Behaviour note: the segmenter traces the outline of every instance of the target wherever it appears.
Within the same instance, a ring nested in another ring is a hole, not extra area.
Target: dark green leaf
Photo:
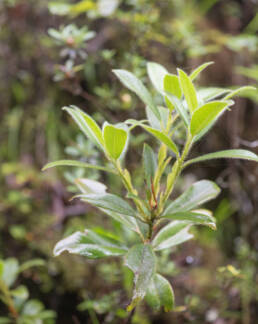
[[[172,247],[182,243],[193,238],[193,235],[188,232],[189,230],[189,224],[188,222],[178,221],[173,221],[168,224],[159,231],[152,242],[153,247],[154,245],[154,250],[156,251]]]
[[[157,167],[157,163],[155,154],[149,145],[145,143],[144,145],[143,156],[143,162],[145,177],[146,180],[149,187],[151,184],[151,182],[154,178],[155,172]]]
[[[220,193],[220,189],[214,182],[206,180],[202,180],[195,183],[188,188],[185,192],[172,202],[168,205],[163,214],[169,214],[177,212],[181,212],[193,209],[210,200],[215,198]]]
[[[105,193],[107,194],[100,194],[96,195],[92,194],[88,195],[82,194],[84,195],[78,195],[77,197],[97,207],[107,210],[113,211],[117,213],[133,217],[136,217],[136,211],[124,200],[118,196],[111,194]]]
[[[134,291],[132,301],[128,307],[128,311],[132,310],[136,306],[139,301],[143,299],[145,295],[152,278],[155,272],[156,262],[155,256],[153,251],[150,245],[138,244],[131,248],[126,256],[125,265],[133,271],[135,277],[134,282],[135,286],[134,287]]]

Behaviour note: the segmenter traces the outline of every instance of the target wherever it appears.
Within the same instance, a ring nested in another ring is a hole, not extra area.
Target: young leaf
[[[231,90],[222,88],[210,87],[206,88],[205,88],[198,90],[198,96],[200,99],[201,100],[205,102],[212,100],[221,96],[229,92],[231,92]]]
[[[152,98],[148,90],[147,89],[139,79],[130,72],[129,72],[125,70],[113,70],[114,73],[124,85],[125,86],[132,91],[136,93],[157,118],[160,120],[160,115],[158,110],[154,103]]]
[[[194,70],[190,75],[190,78],[193,82],[194,80],[204,69],[210,65],[214,64],[214,62],[210,61],[212,62],[208,62],[201,65]]]
[[[187,211],[197,207],[206,202],[217,197],[220,192],[220,188],[214,182],[206,180],[201,180],[191,185],[185,192],[172,202],[168,205],[163,214],[169,214],[177,212]]]
[[[64,107],[63,110],[67,111],[75,121],[80,128],[89,139],[100,148],[103,149],[104,142],[103,141],[102,134],[101,130],[95,121],[87,114],[78,108],[74,106],[70,106],[72,107]]]
[[[182,90],[190,112],[192,113],[197,109],[198,105],[197,95],[193,84],[191,80],[188,76],[183,70],[179,69],[178,68],[179,83],[180,81],[181,88]]]
[[[136,306],[139,301],[143,299],[145,295],[151,280],[155,272],[156,262],[155,256],[153,251],[150,245],[146,244],[137,244],[131,248],[126,256],[125,265],[133,271],[135,277],[134,280],[134,288],[133,297],[131,303],[128,307],[128,311],[130,311]]]
[[[178,98],[168,93],[166,93],[165,100],[170,110],[175,109],[180,116],[184,123],[187,128],[190,123],[189,119],[188,114],[185,108],[181,102]]]
[[[232,158],[248,160],[258,162],[258,156],[254,153],[250,151],[241,149],[231,149],[233,150],[228,150],[220,151],[212,153],[207,154],[193,159],[189,160],[185,163],[185,166],[187,166],[193,163],[202,162],[207,160],[225,158]]]
[[[144,145],[143,156],[143,164],[144,168],[145,178],[149,187],[150,187],[151,183],[151,182],[154,178],[155,172],[157,167],[157,163],[155,154],[149,145],[145,143]]]
[[[168,312],[172,310],[174,306],[174,293],[172,288],[169,282],[164,277],[159,274],[155,274],[152,279],[150,285],[149,285],[146,297],[147,301],[150,305],[152,307],[157,310],[158,310],[162,307],[163,307],[165,312]]]
[[[210,212],[206,210],[191,210],[193,211],[176,212],[165,214],[161,217],[172,219],[172,220],[187,221],[191,224],[195,225],[196,224],[205,225],[211,227],[212,229],[216,229],[216,222],[214,218],[215,217],[212,217]]]
[[[99,208],[101,208],[105,210],[109,210],[117,213],[133,217],[136,217],[136,213],[134,209],[124,200],[118,196],[111,194],[105,193],[107,194],[103,194],[93,195],[95,194],[86,195],[84,194],[76,196],[77,197]]]
[[[152,242],[155,251],[166,249],[171,247],[182,243],[193,238],[193,235],[188,232],[189,230],[189,224],[188,222],[178,221],[173,221],[175,222],[171,222],[159,231]]]
[[[241,87],[235,90],[233,90],[227,95],[222,99],[224,100],[228,100],[232,98],[232,97],[240,94],[241,92],[253,90],[258,90],[255,87],[251,86],[245,86]]]
[[[111,244],[106,240],[102,240],[102,244],[95,244],[92,237],[88,237],[87,232],[85,233],[80,232],[76,232],[57,243],[54,249],[54,256],[58,256],[65,251],[68,251],[69,253],[78,254],[93,259],[111,256],[119,256],[125,254],[127,251],[127,249],[123,247]]]
[[[153,62],[148,62],[147,65],[147,69],[148,75],[153,85],[159,93],[163,93],[163,80],[166,74],[168,73],[166,69],[161,65],[157,63]]]
[[[101,194],[106,193],[107,188],[106,185],[103,184],[97,181],[90,179],[80,178],[75,180],[75,183],[82,193],[87,194]]]
[[[197,135],[215,121],[219,116],[226,108],[229,104],[228,102],[220,101],[214,101],[205,104],[199,108],[193,113],[190,125],[190,129],[191,133],[193,136]]]
[[[110,157],[116,160],[120,158],[125,150],[127,145],[128,133],[126,130],[113,126],[114,125],[105,124],[103,130],[103,135],[105,148],[107,152]]]
[[[143,128],[158,139],[159,140],[165,144],[178,156],[179,154],[178,149],[175,143],[164,133],[158,130],[148,126],[142,125]]]
[[[178,76],[173,74],[166,74],[164,78],[164,83],[163,88],[164,86],[164,91],[169,93],[178,98],[179,99],[181,99],[182,95],[182,92],[179,81]]]
[[[112,173],[115,173],[116,175],[116,171],[113,169],[105,167],[95,165],[86,163],[81,161],[71,160],[58,160],[60,161],[51,162],[45,165],[42,169],[42,171],[44,171],[50,168],[58,166],[73,166],[83,168],[88,168],[95,169]]]

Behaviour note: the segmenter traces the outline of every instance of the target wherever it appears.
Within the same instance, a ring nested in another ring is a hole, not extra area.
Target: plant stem
[[[2,293],[3,294],[5,303],[8,308],[9,311],[13,318],[16,319],[18,318],[18,314],[16,310],[8,288],[4,282],[4,281],[0,279],[0,290]]]

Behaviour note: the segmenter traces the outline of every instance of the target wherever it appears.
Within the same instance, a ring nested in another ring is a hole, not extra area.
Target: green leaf
[[[64,107],[63,110],[67,111],[71,116],[77,124],[83,133],[97,146],[101,149],[103,150],[104,143],[101,130],[95,121],[87,114],[78,108],[74,106],[70,106],[72,107]]]
[[[128,135],[127,131],[121,128],[116,127],[112,125],[105,123],[103,129],[103,134],[105,149],[109,156],[114,159],[116,160],[120,158],[124,152],[127,146]]]
[[[155,88],[159,93],[163,93],[163,81],[166,74],[168,73],[166,69],[161,65],[157,63],[153,62],[148,62],[147,65],[147,69],[148,75],[152,83]]]
[[[72,7],[72,5],[66,3],[62,3],[54,1],[48,4],[48,8],[51,13],[51,14],[56,15],[65,15],[69,13]]]
[[[215,63],[211,61],[212,62],[208,62],[201,65],[194,70],[190,75],[190,78],[193,82],[195,78],[207,67]]]
[[[15,289],[10,291],[11,295],[16,298],[24,300],[28,299],[29,295],[29,294],[28,290],[26,286],[20,285],[22,286],[19,286]]]
[[[211,227],[212,229],[216,229],[216,222],[214,218],[209,211],[201,209],[202,210],[197,210],[181,212],[176,212],[165,214],[162,217],[174,220],[182,221],[186,221],[193,225],[197,224],[204,225]]]
[[[232,98],[232,97],[240,94],[241,92],[253,90],[258,90],[255,87],[251,86],[245,86],[241,87],[235,90],[233,90],[227,95],[222,99],[224,100],[228,100]]]
[[[157,310],[158,310],[162,307],[163,307],[165,312],[168,312],[172,310],[174,306],[174,293],[169,281],[159,274],[155,274],[152,279],[150,285],[149,285],[146,297],[147,301],[150,305],[152,307]]]
[[[191,185],[185,192],[172,202],[168,205],[163,214],[170,214],[176,212],[181,212],[195,208],[208,201],[217,197],[220,192],[220,188],[214,182],[206,180],[201,180]]]
[[[129,89],[137,94],[140,98],[159,120],[161,119],[159,112],[153,101],[152,97],[147,89],[139,79],[130,72],[125,70],[113,70],[114,73],[124,85],[125,86]]]
[[[150,187],[152,181],[153,181],[155,173],[157,167],[157,163],[155,154],[151,148],[148,144],[144,143],[143,156],[143,164],[144,168],[145,178],[149,187]]]
[[[128,311],[130,311],[136,306],[139,301],[143,299],[145,295],[152,278],[155,272],[156,262],[155,255],[150,245],[146,244],[147,245],[141,244],[137,244],[131,248],[126,256],[125,265],[133,271],[134,275],[134,288],[133,297],[131,303],[128,307]]]
[[[181,88],[182,90],[190,112],[192,113],[197,109],[198,105],[197,95],[193,84],[191,80],[188,76],[183,70],[179,69],[178,68],[179,83],[180,81]]]
[[[22,272],[32,267],[45,266],[46,264],[45,260],[41,259],[34,259],[27,261],[20,265],[19,272]]]
[[[199,134],[200,133],[215,121],[217,120],[217,119],[226,108],[229,104],[228,102],[220,101],[214,101],[205,104],[196,110],[193,113],[190,125],[190,130],[192,135],[194,136]]]
[[[40,313],[44,308],[44,306],[40,301],[36,300],[33,299],[26,302],[25,306],[23,308],[22,313],[23,315],[27,315],[32,316],[39,315]]]
[[[60,161],[51,162],[45,165],[42,169],[42,171],[44,171],[50,168],[58,166],[72,166],[82,168],[86,168],[95,169],[112,173],[115,173],[116,175],[116,171],[110,168],[95,165],[86,163],[81,161],[71,160],[58,160]]]
[[[4,261],[4,267],[2,275],[2,278],[5,284],[9,287],[14,283],[17,278],[19,271],[19,265],[17,259],[13,258],[9,258]]]
[[[180,116],[184,123],[187,128],[190,123],[189,119],[188,114],[185,108],[181,102],[178,98],[168,93],[166,93],[165,100],[170,110],[175,109]]]
[[[90,179],[80,178],[75,180],[75,183],[82,193],[87,194],[102,194],[106,192],[107,188],[105,185],[97,181]]]
[[[193,235],[188,232],[189,230],[189,222],[175,221],[171,222],[161,229],[155,237],[151,244],[154,246],[154,251],[170,248],[193,238]]]
[[[91,259],[95,259],[100,258],[112,256],[119,256],[125,254],[127,251],[127,249],[123,247],[114,245],[115,244],[110,244],[109,240],[99,238],[101,244],[96,244],[96,238],[94,238],[88,233],[94,233],[90,231],[86,231],[85,233],[80,232],[76,232],[62,240],[57,243],[54,249],[54,256],[58,256],[65,251],[68,251],[69,253],[81,255]],[[98,236],[96,233],[95,235],[97,238]]]
[[[10,324],[14,322],[10,319],[6,317],[0,317],[0,324]]]
[[[158,130],[148,126],[142,125],[143,128],[147,131],[154,136],[163,143],[167,145],[169,149],[170,149],[178,156],[179,154],[178,149],[175,143],[164,133]]]
[[[169,93],[178,98],[179,99],[181,99],[182,95],[182,92],[179,81],[178,76],[173,74],[166,74],[164,78],[164,91]]]
[[[201,100],[205,102],[212,100],[225,94],[231,91],[232,90],[222,88],[210,87],[206,88],[205,88],[198,90],[198,96],[200,99]]]
[[[121,214],[133,217],[136,217],[136,213],[134,209],[124,200],[118,196],[111,194],[105,193],[107,194],[102,194],[94,195],[95,194],[86,195],[84,194],[75,196],[82,199],[81,200],[85,201],[97,207],[102,208],[105,210],[110,210],[115,212]]]
[[[138,225],[137,224],[136,219],[131,217],[131,216],[124,215],[107,209],[104,209],[100,208],[100,210],[106,214],[111,217],[115,220],[124,225],[126,228],[131,230],[137,233],[139,233]]]
[[[232,158],[248,160],[258,162],[258,156],[254,153],[250,151],[241,149],[231,149],[233,150],[228,150],[220,151],[212,153],[207,154],[193,159],[189,160],[185,163],[185,166],[187,166],[193,163],[202,162],[207,160],[225,158]]]

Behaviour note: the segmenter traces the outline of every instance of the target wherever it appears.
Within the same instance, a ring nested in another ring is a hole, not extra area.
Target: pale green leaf
[[[186,101],[190,112],[192,113],[198,108],[198,104],[197,95],[193,84],[190,78],[189,77],[183,70],[179,69],[178,70],[179,81]]]
[[[111,158],[116,160],[120,158],[124,152],[127,146],[128,135],[127,131],[123,129],[106,123],[103,128],[103,134],[105,149],[108,154]]]
[[[19,265],[17,259],[13,258],[9,258],[5,260],[4,261],[4,266],[2,275],[2,279],[7,286],[9,287],[14,283],[17,278],[19,271]]]
[[[178,221],[173,221],[168,224],[159,231],[152,242],[155,251],[170,248],[177,245],[189,240],[194,236],[188,232],[189,230],[189,224],[188,222]]]
[[[169,93],[178,98],[179,99],[181,99],[182,95],[182,92],[179,81],[178,76],[173,74],[166,74],[164,78],[164,83],[163,88],[164,86],[164,91]]]
[[[254,90],[258,91],[257,90],[255,87],[251,86],[244,86],[242,87],[241,87],[237,89],[233,90],[227,95],[222,99],[224,100],[228,100],[235,96],[239,95],[242,92],[247,91]]]
[[[159,274],[155,274],[152,279],[148,288],[147,294],[146,297],[147,301],[150,305],[152,307],[157,310],[161,309],[159,308],[164,308],[164,311],[167,312],[172,310],[174,306],[174,293],[169,281]]]
[[[58,160],[60,161],[51,162],[47,164],[43,167],[42,171],[44,171],[47,169],[58,166],[72,166],[82,168],[88,168],[95,169],[112,173],[115,173],[116,175],[116,171],[110,168],[104,167],[86,163],[81,161],[71,160]]]
[[[190,75],[190,78],[193,82],[194,80],[204,69],[213,64],[215,63],[211,61],[212,62],[208,62],[201,65],[194,70]]]
[[[22,285],[20,286],[19,286],[13,290],[10,291],[11,295],[16,298],[20,299],[25,300],[29,297],[29,293],[27,287]]]
[[[163,214],[170,214],[176,212],[180,212],[193,209],[208,201],[217,197],[220,192],[220,188],[214,182],[207,180],[201,180],[191,185],[185,192],[172,202],[168,205]]]
[[[202,162],[207,160],[224,158],[228,158],[241,159],[253,161],[258,162],[258,156],[254,153],[250,151],[241,149],[231,149],[233,150],[228,150],[220,151],[212,153],[207,154],[193,159],[189,160],[185,163],[185,166],[187,166],[193,163]]]
[[[227,93],[231,92],[231,90],[222,88],[213,87],[209,87],[207,88],[203,88],[199,90],[198,90],[197,94],[200,99],[201,100],[205,102],[215,99]]]
[[[145,295],[152,278],[155,272],[156,265],[156,261],[154,253],[150,245],[148,244],[137,244],[129,250],[125,260],[125,265],[133,271],[134,275],[134,288],[133,297],[131,303],[128,307],[128,311],[132,310],[136,306],[139,301],[143,299]]]
[[[39,259],[34,259],[27,261],[20,265],[19,272],[22,272],[32,267],[34,267],[45,266],[46,264],[45,260],[41,259],[37,258]]]
[[[145,104],[160,121],[160,117],[161,118],[158,110],[154,103],[152,98],[148,90],[138,78],[130,72],[125,70],[112,70],[115,74],[124,85],[129,89],[137,94]]]
[[[70,106],[72,107],[64,107],[63,110],[67,111],[71,116],[77,124],[83,133],[97,146],[101,149],[103,150],[104,140],[103,142],[102,134],[101,130],[95,121],[87,114],[78,108],[74,106]]]
[[[105,193],[107,189],[106,185],[103,184],[95,180],[82,178],[79,178],[75,180],[75,183],[82,193],[87,194],[101,194]]]
[[[153,62],[148,62],[147,65],[147,69],[148,75],[152,83],[155,88],[159,93],[163,93],[163,81],[166,74],[168,73],[166,69],[161,65],[157,63]]]
[[[178,149],[175,143],[164,133],[158,130],[148,126],[143,125],[142,127],[147,131],[154,136],[163,143],[167,145],[169,149],[170,149],[178,156],[179,154]]]
[[[168,93],[166,93],[165,100],[170,110],[175,109],[176,111],[180,116],[184,123],[187,128],[190,123],[189,118],[189,117],[187,112],[181,101],[176,97]]]
[[[197,135],[212,124],[220,116],[222,112],[226,110],[226,109],[229,104],[229,102],[221,101],[214,101],[205,104],[196,110],[193,113],[190,125],[190,129],[191,133],[193,136]]]

